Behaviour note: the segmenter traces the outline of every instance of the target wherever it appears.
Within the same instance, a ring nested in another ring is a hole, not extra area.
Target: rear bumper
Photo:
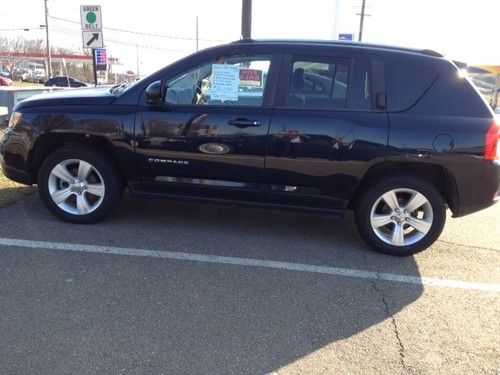
[[[490,207],[498,202],[498,198],[484,203],[482,204],[472,206],[460,207],[461,208],[457,211],[458,212],[453,214],[453,217],[459,217],[474,213]]]
[[[487,208],[493,205],[500,200],[500,164],[484,161],[483,163],[465,168],[460,172],[454,174],[457,179],[458,201],[458,207],[453,213],[453,217],[461,217]],[[457,178],[457,175],[462,176],[464,178]]]

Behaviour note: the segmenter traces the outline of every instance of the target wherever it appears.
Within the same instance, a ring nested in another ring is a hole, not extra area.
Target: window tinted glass
[[[338,59],[328,61],[319,60],[298,60],[293,63],[290,79],[287,106],[295,108],[318,109],[340,109],[346,107],[347,100],[349,73],[349,64],[348,60]]]
[[[355,59],[353,62],[353,67],[351,87],[350,93],[349,108],[354,109],[372,109],[371,66],[371,61],[366,59]]]
[[[222,57],[179,75],[168,82],[167,94],[165,99],[167,104],[205,106],[218,105],[229,106],[262,106],[266,82],[271,60],[269,56],[250,57],[246,56],[233,56],[231,57]]]
[[[391,111],[402,111],[407,109],[415,104],[430,86],[437,76],[436,72],[430,69],[419,67],[393,63],[386,63],[385,67],[387,87],[388,109]]]

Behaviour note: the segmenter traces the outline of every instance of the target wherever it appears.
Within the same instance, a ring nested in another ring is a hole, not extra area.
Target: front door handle
[[[243,128],[246,127],[256,127],[261,125],[261,122],[259,121],[254,121],[243,118],[236,118],[238,119],[230,120],[229,119],[228,124],[231,125]]]

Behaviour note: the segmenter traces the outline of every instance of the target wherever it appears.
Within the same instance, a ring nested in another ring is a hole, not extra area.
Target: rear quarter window
[[[414,105],[425,93],[433,83],[437,76],[437,72],[431,69],[422,67],[393,63],[385,63],[388,110],[394,112],[405,111]]]

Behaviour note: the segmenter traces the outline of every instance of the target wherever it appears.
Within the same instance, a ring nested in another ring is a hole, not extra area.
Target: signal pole
[[[45,10],[45,21],[46,41],[46,54],[47,58],[46,62],[47,66],[47,73],[48,77],[46,78],[50,78],[52,76],[51,67],[51,56],[49,39],[49,35],[48,14],[48,0],[44,0]]]

